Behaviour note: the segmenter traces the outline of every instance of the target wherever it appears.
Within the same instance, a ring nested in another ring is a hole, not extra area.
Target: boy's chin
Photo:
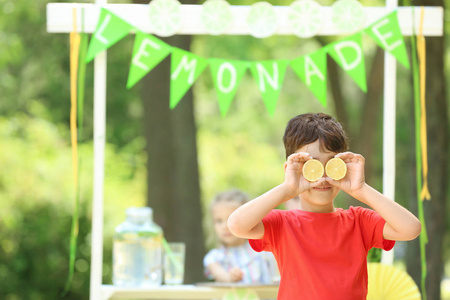
[[[336,189],[330,188],[332,189],[311,189],[310,192],[310,202],[311,202],[318,205],[325,205],[333,202],[334,198],[335,198],[339,191],[334,190]]]

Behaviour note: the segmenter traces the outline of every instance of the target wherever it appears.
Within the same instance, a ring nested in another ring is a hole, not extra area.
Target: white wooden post
[[[383,121],[383,194],[395,201],[395,165],[396,119],[396,59],[389,53],[385,50],[384,63],[384,98]],[[394,260],[394,254],[395,248],[390,251],[382,251],[381,263],[392,264]],[[393,11],[398,5],[398,0],[386,0],[386,8]]]
[[[124,289],[113,286],[102,286],[103,240],[103,197],[104,175],[104,155],[106,131],[106,50],[96,56],[94,63],[94,172],[92,238],[91,274],[90,287],[90,299],[95,300],[114,298],[165,299],[177,299],[181,293],[185,299],[202,299],[221,298],[227,290],[188,286],[175,288],[165,287],[149,289]],[[85,20],[81,20],[80,14],[77,14],[80,22],[84,22],[85,32],[94,33],[99,16],[100,6],[104,6],[132,25],[147,33],[153,34],[148,21],[148,7],[144,4],[107,4],[107,0],[96,0],[94,4],[48,3],[47,8],[47,31],[68,33],[73,30],[72,13],[72,7],[84,8]],[[392,199],[395,199],[395,163],[396,59],[385,51],[384,72],[383,152],[383,193]],[[412,14],[413,7],[398,7],[397,0],[386,0],[386,7],[364,7],[366,26],[372,23],[397,8],[399,24],[403,35],[410,35],[414,33],[413,28],[419,26],[419,13],[413,19]],[[181,5],[181,13],[185,18],[184,25],[177,34],[188,34],[192,35],[207,34],[201,23],[201,5]],[[423,30],[424,36],[443,36],[443,7],[425,7]],[[250,34],[245,22],[250,6],[231,6],[234,23],[226,35],[246,35]],[[278,22],[277,35],[288,35],[292,34],[287,22],[287,7],[274,6]],[[322,13],[325,19],[320,35],[336,35],[340,34],[331,21],[331,7],[322,7]],[[276,295],[276,291],[264,288],[255,289],[261,298],[272,298]],[[383,252],[382,262],[392,264],[393,260],[393,252]]]
[[[107,65],[107,54],[106,50],[96,56],[94,62],[94,132],[93,136],[94,142],[93,198],[92,219],[91,248],[90,299],[101,299],[102,295],[101,287],[102,283],[103,251],[103,225],[104,221],[103,212],[104,176],[104,160],[106,132],[106,87]],[[107,4],[107,0],[96,0],[97,9],[100,11],[100,6]]]

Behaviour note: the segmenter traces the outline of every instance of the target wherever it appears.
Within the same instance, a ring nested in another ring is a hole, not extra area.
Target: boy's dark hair
[[[319,140],[321,149],[323,151],[327,151],[340,153],[348,150],[348,141],[346,133],[339,122],[329,115],[322,113],[309,113],[299,115],[291,119],[287,124],[283,138],[286,154],[286,158],[290,155],[294,153],[301,147]]]

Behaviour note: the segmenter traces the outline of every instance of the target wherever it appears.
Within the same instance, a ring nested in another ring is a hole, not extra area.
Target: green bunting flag
[[[170,104],[171,109],[175,108],[176,106],[195,81],[207,66],[207,60],[190,52],[176,48],[172,48],[171,60],[171,64]]]
[[[215,87],[217,94],[219,106],[222,117],[224,117],[229,109],[240,82],[246,71],[248,67],[248,63],[244,61],[236,61],[217,59],[209,59],[209,64],[211,71]]]
[[[156,37],[138,31],[136,34],[132,57],[127,84],[127,89],[131,88],[166,57],[171,53],[171,46]]]
[[[363,52],[362,45],[362,37],[361,33],[357,33],[345,39],[336,42],[326,47],[328,52],[332,57],[349,75],[357,84],[361,89],[362,91],[367,92],[366,79],[365,65]]]
[[[106,9],[101,8],[100,14],[96,29],[91,39],[85,60],[86,64],[92,61],[97,54],[107,49],[128,34],[132,29],[136,30],[136,35],[127,83],[128,90],[132,87],[171,53],[170,109],[175,108],[189,89],[208,65],[210,65],[218,100],[219,107],[222,117],[227,114],[245,72],[249,68],[261,92],[264,103],[270,115],[274,114],[288,64],[307,86],[325,108],[327,104],[327,53],[342,67],[365,93],[367,88],[364,55],[362,45],[362,34],[366,33],[381,47],[393,55],[400,63],[409,69],[410,63],[397,17],[397,11],[388,14],[360,32],[326,46],[315,52],[307,54],[292,60],[275,60],[250,62],[246,61],[215,59],[206,59],[184,50],[172,47],[156,37],[142,32]]]
[[[132,26],[120,18],[109,11],[103,8],[101,8],[100,16],[97,25],[97,27],[91,39],[86,57],[86,63],[88,63],[94,59],[97,54],[106,49],[107,49],[127,35],[132,28]]]
[[[409,69],[410,67],[409,61],[404,41],[399,25],[397,17],[397,11],[395,11],[377,21],[366,29],[364,32],[370,36],[377,44],[385,50],[392,54],[402,65]]]
[[[263,61],[255,62],[251,63],[250,68],[252,74],[257,83],[267,109],[270,115],[273,116],[274,114],[279,95],[283,82],[285,74],[286,68],[289,62],[288,60],[271,60],[269,61]]]
[[[326,51],[323,49],[321,49],[308,55],[302,56],[298,58],[291,61],[290,66],[301,79],[318,99],[321,104],[325,107],[327,106],[327,74]]]

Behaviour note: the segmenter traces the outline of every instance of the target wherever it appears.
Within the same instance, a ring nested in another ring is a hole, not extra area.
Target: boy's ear
[[[284,171],[286,172],[287,165],[287,161],[285,161],[284,164]]]

